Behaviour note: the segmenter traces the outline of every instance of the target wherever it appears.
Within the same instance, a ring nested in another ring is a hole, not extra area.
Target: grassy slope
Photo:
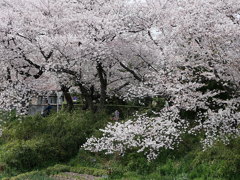
[[[158,159],[152,162],[148,162],[143,154],[138,154],[133,151],[129,152],[123,157],[116,154],[110,156],[106,156],[101,153],[91,153],[84,151],[79,148],[86,138],[92,135],[99,135],[98,128],[103,128],[109,119],[109,116],[105,114],[97,114],[93,115],[91,112],[80,112],[55,114],[46,118],[38,116],[32,117],[28,117],[21,121],[17,120],[13,117],[6,120],[3,137],[1,137],[0,156],[0,178],[9,177],[14,180],[21,179],[44,180],[50,180],[52,175],[64,172],[73,172],[106,177],[110,179],[126,179],[131,180],[138,179],[174,180],[193,179],[198,180],[205,179],[236,180],[240,179],[240,138],[234,140],[228,145],[218,143],[213,147],[203,152],[198,142],[199,138],[188,136],[184,137],[184,141],[175,151],[162,151]]]

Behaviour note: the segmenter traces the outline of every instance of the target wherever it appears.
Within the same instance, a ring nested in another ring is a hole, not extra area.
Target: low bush
[[[104,125],[107,120],[107,115],[103,114],[93,113],[85,111],[75,111],[70,113],[65,112],[61,112],[57,114],[53,114],[45,118],[38,115],[25,117],[20,120],[16,118],[15,120],[6,120],[3,126],[3,134],[1,138],[2,144],[0,147],[0,162],[5,164],[9,167],[17,170],[21,172],[24,172],[31,169],[44,167],[52,163],[65,162],[77,154],[81,145],[85,142],[86,138],[90,136],[99,128]]]
[[[154,170],[154,168],[151,161],[150,163],[146,158],[143,153],[129,152],[126,155],[121,158],[121,162],[125,167],[127,170],[128,171],[133,172],[137,172],[139,174],[148,174],[149,172]]]
[[[5,144],[1,146],[0,151],[1,152],[0,157],[1,161],[5,162],[9,167],[16,168],[19,170],[29,170],[36,166],[40,164],[46,160],[46,155],[42,154],[44,153],[39,153],[42,149],[45,144],[44,140],[31,140],[23,141],[17,140],[19,141],[13,141]],[[46,148],[45,151],[49,151]],[[50,151],[47,153],[51,153]],[[50,149],[49,146],[48,149]]]
[[[240,146],[240,138],[234,140],[228,145],[224,145],[224,144],[220,142],[205,151],[200,151],[196,153],[196,155],[191,164],[192,167],[190,175],[191,178],[201,177],[205,179],[208,177],[219,179],[223,178],[228,179],[240,179],[240,150],[239,152]]]

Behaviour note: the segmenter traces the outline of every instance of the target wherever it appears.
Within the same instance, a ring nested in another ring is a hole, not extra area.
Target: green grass
[[[18,175],[13,177],[5,178],[2,180],[53,180],[55,179],[51,178],[47,175],[39,171],[33,171],[29,172],[21,174]]]
[[[48,168],[40,170],[41,171],[33,171],[20,174],[19,175],[6,178],[2,178],[5,180],[53,180],[52,176],[53,177],[57,175],[58,176],[68,176],[63,172],[71,172],[81,174],[86,174],[101,177],[107,176],[107,170],[94,168],[89,167],[75,166],[71,166],[59,164],[56,164],[56,165],[48,167]]]
[[[162,150],[159,156],[156,160],[149,162],[142,153],[137,153],[133,150],[126,152],[123,157],[118,154],[108,155],[101,153],[92,153],[79,148],[85,142],[87,137],[93,136],[100,136],[98,129],[104,127],[109,119],[109,115],[102,113],[92,114],[94,113],[83,111],[76,111],[71,113],[63,112],[57,114],[53,114],[45,118],[38,116],[28,116],[19,121],[13,114],[7,118],[3,124],[4,128],[3,135],[0,139],[0,179],[21,180],[51,180],[52,175],[60,174],[66,172],[73,172],[81,174],[86,174],[103,177],[108,177],[108,179],[131,180],[214,180],[240,180],[240,138],[233,139],[228,146],[218,141],[212,148],[207,149],[206,151],[202,151],[199,141],[201,137],[197,137],[185,135],[182,142],[176,150]]]

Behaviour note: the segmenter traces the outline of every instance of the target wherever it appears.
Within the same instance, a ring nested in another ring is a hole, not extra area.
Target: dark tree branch
[[[6,79],[11,83],[12,81],[11,76],[11,72],[9,67],[7,67],[7,75]]]
[[[40,52],[43,56],[46,61],[46,62],[51,58],[53,54],[53,50],[52,50],[46,55],[42,48],[40,47],[39,46]]]
[[[126,66],[121,62],[119,62],[122,67],[134,76],[134,78],[141,82],[142,82],[142,79],[135,73],[136,72]]]
[[[112,91],[115,93],[119,91],[123,88],[130,84],[130,82],[127,82],[117,88]]]
[[[141,58],[144,62],[156,72],[157,72],[159,71],[155,68],[148,62],[139,54],[137,56]]]

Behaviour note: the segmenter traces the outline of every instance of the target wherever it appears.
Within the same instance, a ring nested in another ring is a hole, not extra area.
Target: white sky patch
[[[236,14],[235,15],[236,19],[239,20],[240,20],[240,13]]]
[[[156,40],[161,36],[162,32],[156,27],[151,27],[150,29],[151,35],[154,40]]]

